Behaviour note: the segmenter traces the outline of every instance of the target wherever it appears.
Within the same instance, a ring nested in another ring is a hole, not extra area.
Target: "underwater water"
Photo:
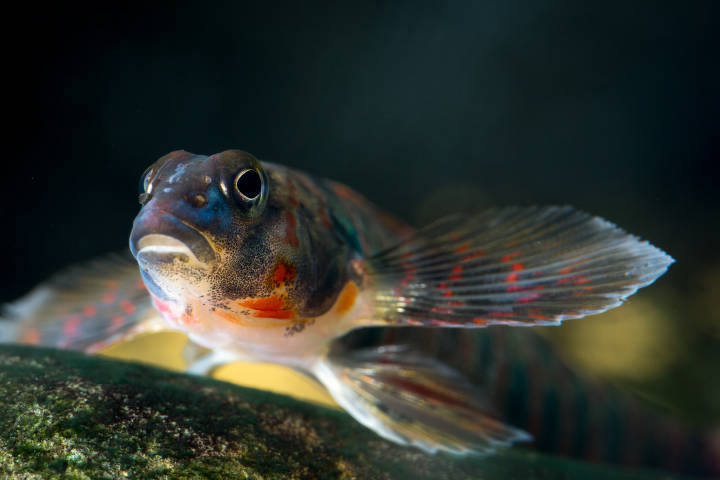
[[[18,11],[16,17],[39,42],[22,44],[10,54],[12,95],[8,117],[14,120],[4,182],[2,303],[14,301],[56,270],[103,254],[127,249],[130,228],[137,211],[138,182],[142,171],[159,157],[178,148],[205,155],[236,147],[258,157],[345,183],[387,211],[417,227],[451,212],[477,212],[493,206],[570,205],[607,219],[669,253],[676,261],[665,275],[615,310],[555,327],[534,327],[577,372],[626,392],[660,414],[704,430],[720,428],[720,316],[715,301],[720,294],[720,198],[712,168],[720,153],[718,134],[720,69],[716,57],[718,8],[715,2],[608,2],[593,6],[550,0],[530,3],[513,1],[491,6],[469,2],[423,3],[359,3],[329,6],[235,4],[206,7],[190,4],[46,11],[39,19],[30,11]],[[321,386],[283,367],[234,363],[216,370],[214,378],[286,394],[333,408],[337,405]],[[160,333],[110,347],[102,354],[182,370],[182,334]],[[494,477],[479,466],[478,475]],[[556,479],[568,473],[555,469]]]

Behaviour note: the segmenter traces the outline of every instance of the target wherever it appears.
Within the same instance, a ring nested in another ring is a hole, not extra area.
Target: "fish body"
[[[352,416],[387,439],[432,453],[486,454],[513,443],[533,441],[540,449],[602,461],[652,465],[662,448],[650,449],[651,454],[625,455],[635,447],[617,439],[667,435],[698,447],[688,458],[704,472],[719,471],[717,448],[698,434],[669,435],[677,429],[649,420],[638,426],[634,405],[578,376],[560,360],[527,327],[556,324],[619,306],[623,300],[664,273],[673,260],[665,253],[604,220],[567,207],[499,208],[475,215],[451,216],[417,230],[385,213],[345,185],[258,159],[243,151],[231,150],[206,157],[181,151],[165,155],[147,169],[141,180],[140,210],[133,224],[129,245],[140,271],[104,262],[82,272],[56,278],[10,308],[14,319],[4,338],[92,351],[139,332],[171,327],[212,352],[189,369],[201,373],[229,360],[240,359],[284,364],[315,377]],[[80,297],[71,293],[89,282],[97,286]],[[132,290],[134,311],[119,304]],[[640,436],[627,437],[624,425],[633,425]],[[138,287],[145,287],[150,295],[139,300]]]
[[[363,276],[357,264],[362,258],[397,241],[398,235],[410,232],[410,228],[381,214],[358,194],[335,182],[315,180],[303,173],[270,163],[262,164],[248,154],[232,151],[206,158],[179,151],[162,158],[150,169],[144,206],[134,222],[130,246],[156,307],[170,325],[188,334],[196,343],[211,349],[221,349],[240,357],[308,368],[323,351],[329,340],[344,334],[364,318],[369,321],[371,313],[370,300],[364,295]],[[256,172],[263,185],[253,201],[236,190],[235,177],[242,171]],[[205,199],[195,203],[198,195]]]

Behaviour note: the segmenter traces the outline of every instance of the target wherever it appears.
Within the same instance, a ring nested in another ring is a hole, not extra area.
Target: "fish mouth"
[[[177,259],[189,265],[210,264],[216,260],[215,252],[208,241],[198,230],[172,215],[164,212],[141,215],[135,219],[130,237],[130,248],[133,255],[141,266],[171,262]]]

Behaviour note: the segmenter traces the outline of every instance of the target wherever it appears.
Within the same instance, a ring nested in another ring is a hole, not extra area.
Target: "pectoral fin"
[[[158,317],[151,304],[149,295],[139,274],[136,262],[127,255],[111,255],[70,269],[56,275],[16,302],[4,306],[0,323],[0,341],[33,344],[93,352],[101,349],[115,342],[146,332],[166,329],[165,322]]]
[[[367,349],[331,356],[317,365],[314,373],[328,389],[335,400],[360,422],[385,438],[403,444],[416,446],[429,453],[443,451],[456,454],[489,453],[500,447],[532,439],[529,434],[504,424],[495,418],[482,391],[470,384],[460,374],[441,363],[411,352],[402,347],[392,346]]]
[[[650,284],[666,271],[673,259],[659,249],[625,232],[610,222],[567,207],[521,207],[495,209],[476,216],[454,216],[437,221],[398,245],[376,255],[367,262],[367,272],[376,289],[376,323],[431,326],[480,327],[495,324],[528,326],[558,324],[563,320],[602,312],[619,305],[639,288]]]

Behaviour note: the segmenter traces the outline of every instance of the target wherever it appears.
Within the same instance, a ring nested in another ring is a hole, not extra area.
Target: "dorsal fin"
[[[494,209],[475,216],[456,215],[442,219],[422,229],[405,241],[372,257],[366,264],[376,289],[377,323],[432,326],[478,327],[495,324],[532,326],[557,324],[564,320],[602,312],[619,305],[639,288],[651,283],[666,271],[673,259],[662,251],[600,218],[566,207],[515,207]]]

